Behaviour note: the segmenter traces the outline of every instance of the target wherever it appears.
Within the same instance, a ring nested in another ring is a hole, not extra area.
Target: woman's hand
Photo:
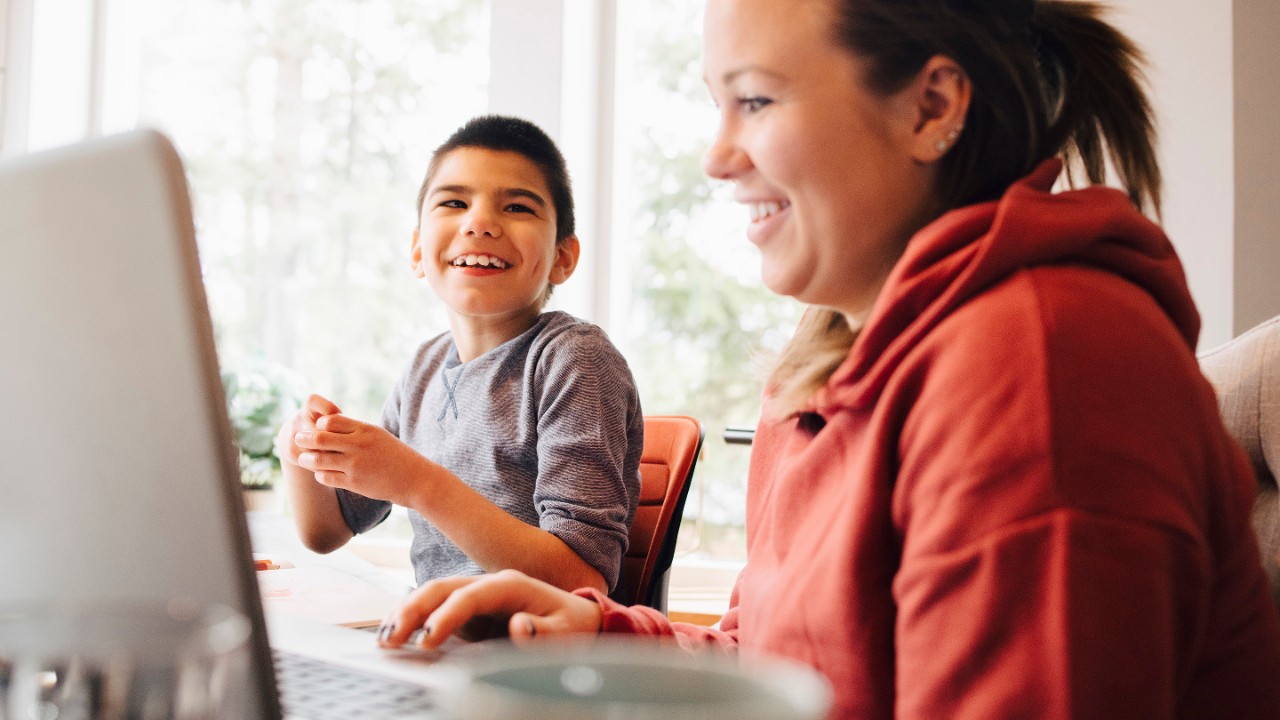
[[[418,628],[423,630],[419,643],[423,648],[436,648],[456,632],[465,637],[479,625],[504,622],[512,641],[519,642],[537,636],[571,633],[599,633],[603,615],[598,604],[512,570],[505,570],[490,575],[447,578],[428,582],[408,596],[402,606],[385,620],[378,634],[380,646],[391,648],[401,647]]]

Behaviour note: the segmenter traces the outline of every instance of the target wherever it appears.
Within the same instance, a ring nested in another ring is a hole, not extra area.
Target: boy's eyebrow
[[[526,198],[542,208],[549,207],[547,202],[540,194],[524,188],[514,187],[512,188],[500,188],[498,192],[504,196]],[[436,186],[429,191],[428,196],[433,196],[441,193],[456,194],[471,194],[475,192],[474,187],[458,184]]]

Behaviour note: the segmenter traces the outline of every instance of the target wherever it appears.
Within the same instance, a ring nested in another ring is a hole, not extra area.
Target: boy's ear
[[[420,278],[425,278],[425,271],[422,264],[423,253],[420,243],[419,228],[415,227],[412,233],[410,254],[411,268],[415,277]]]
[[[947,56],[937,55],[928,60],[912,85],[912,98],[916,117],[912,137],[912,156],[918,163],[929,164],[942,158],[957,142],[964,129],[964,123],[972,96],[972,82],[963,67]]]
[[[549,282],[554,285],[562,284],[572,275],[578,262],[580,253],[580,244],[576,235],[570,235],[556,245],[556,255],[549,276]]]

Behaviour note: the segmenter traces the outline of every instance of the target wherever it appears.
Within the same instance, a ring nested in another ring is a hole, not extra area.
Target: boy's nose
[[[501,235],[501,226],[490,213],[480,209],[477,209],[467,215],[466,221],[462,229],[466,236],[476,236],[497,237]]]

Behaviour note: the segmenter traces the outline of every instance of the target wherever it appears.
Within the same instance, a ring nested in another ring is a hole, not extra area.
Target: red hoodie
[[[1178,260],[1167,238],[1118,191],[1101,187],[1050,194],[1061,164],[1050,160],[997,201],[952,211],[918,233],[893,271],[847,359],[813,400],[812,411],[777,423],[761,422],[753,449],[747,507],[748,558],[719,631],[668,622],[653,610],[623,607],[585,590],[605,608],[605,631],[669,634],[797,658],[824,672],[835,690],[834,718],[1280,718],[1280,620],[1270,598],[1248,516],[1256,485],[1246,458],[1222,426],[1213,390],[1200,374],[1193,352],[1200,325]]]

